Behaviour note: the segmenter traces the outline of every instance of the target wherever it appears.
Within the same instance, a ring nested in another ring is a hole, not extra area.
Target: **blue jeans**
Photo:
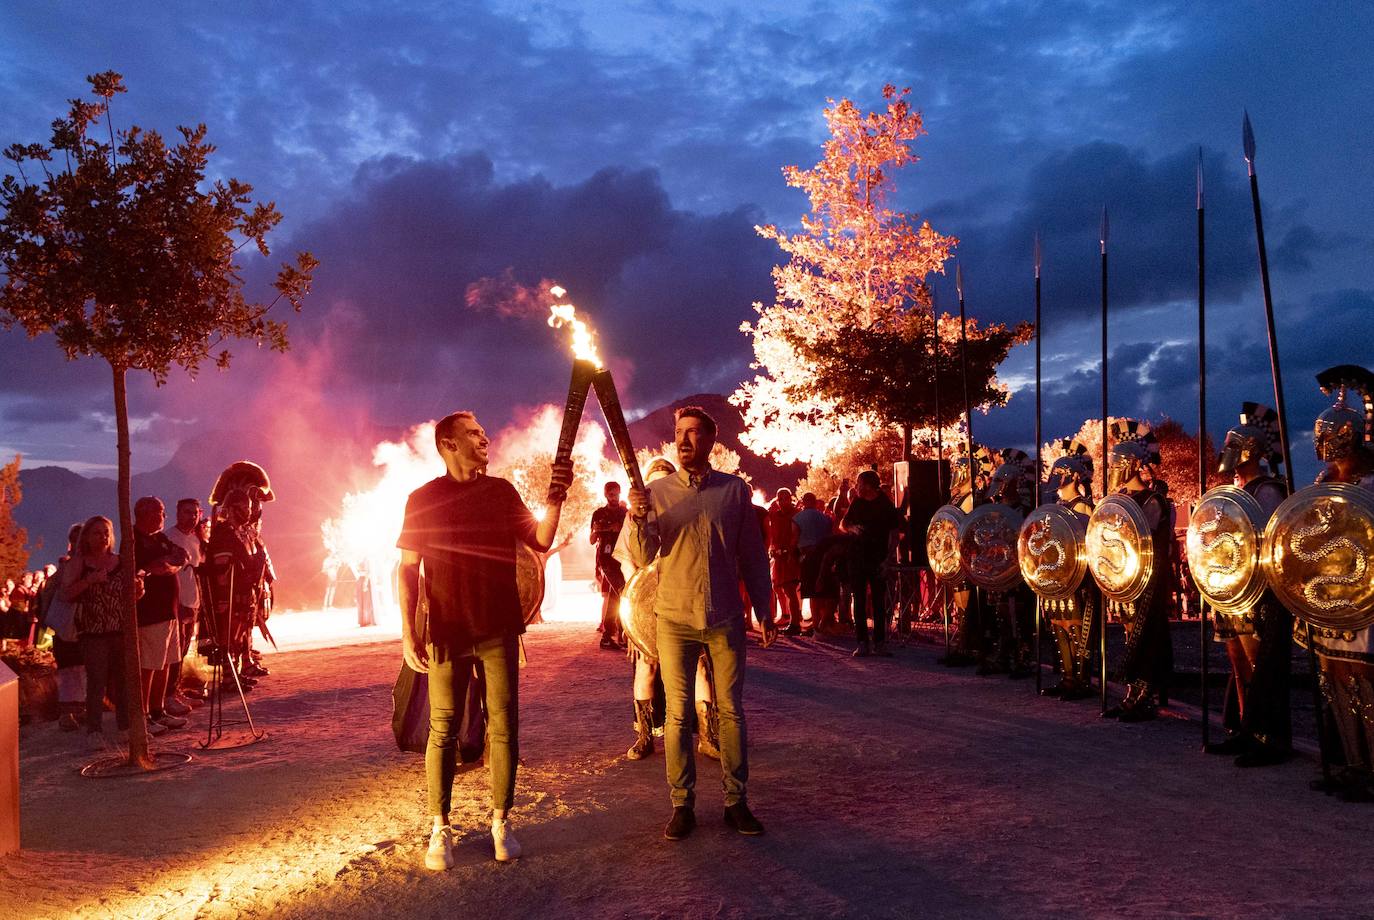
[[[743,708],[744,675],[746,660],[745,626],[742,618],[735,618],[731,624],[700,630],[661,617],[657,617],[657,641],[661,675],[665,690],[666,712],[664,742],[667,775],[672,805],[693,807],[695,802],[695,762],[691,736],[694,707],[695,676],[701,649],[705,649],[712,665],[713,689],[718,713],[724,804],[728,806],[744,801],[748,775],[746,726]]]

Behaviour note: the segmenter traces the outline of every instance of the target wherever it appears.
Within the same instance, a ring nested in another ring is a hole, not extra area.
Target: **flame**
[[[572,348],[575,358],[592,363],[598,370],[604,367],[596,346],[594,333],[585,321],[576,316],[576,307],[571,303],[556,303],[550,306],[549,327],[560,328],[569,324],[572,328]],[[554,285],[549,292],[552,296],[560,300],[566,296],[567,291],[560,286]]]

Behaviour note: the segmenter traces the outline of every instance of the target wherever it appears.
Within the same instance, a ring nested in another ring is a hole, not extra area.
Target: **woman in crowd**
[[[129,714],[124,684],[126,679],[123,660],[124,591],[128,574],[114,548],[114,526],[108,518],[95,516],[86,521],[79,536],[77,549],[64,571],[60,597],[76,606],[74,616],[81,654],[87,671],[86,704],[86,727],[88,736],[98,737],[102,731],[103,701],[107,691],[115,703],[117,728],[123,731],[129,727]]]

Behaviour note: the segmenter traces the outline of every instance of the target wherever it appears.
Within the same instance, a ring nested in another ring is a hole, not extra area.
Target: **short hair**
[[[199,507],[199,499],[192,497],[184,498],[177,500],[176,507],[179,511],[182,506],[190,504]]]
[[[674,417],[675,423],[684,418],[694,418],[699,419],[712,437],[717,436],[718,430],[715,420],[701,407],[694,405],[680,407],[675,410]]]
[[[780,497],[785,494],[790,497],[794,495],[791,489],[784,487],[777,489],[774,497]]]
[[[818,501],[817,495],[814,492],[808,491],[801,496],[801,503],[804,505],[815,505]]]
[[[876,489],[881,489],[881,481],[877,472],[871,469],[867,469],[860,472],[857,477],[856,482],[861,483],[867,482],[872,487]]]
[[[154,496],[145,496],[138,499],[134,505],[133,510],[136,515],[140,513],[140,509],[148,507],[154,504],[161,508],[165,511],[165,506],[161,500]]]
[[[613,489],[617,492],[621,490],[621,486],[619,482],[615,480],[608,480],[603,487],[603,494],[612,490]]]
[[[67,540],[69,547],[78,547],[80,538],[84,523],[75,523],[70,526],[68,531]]]
[[[455,430],[459,420],[465,418],[476,420],[475,414],[469,410],[459,410],[446,416],[436,423],[434,434],[436,450],[441,450],[440,441],[444,439],[453,439],[455,435]]]

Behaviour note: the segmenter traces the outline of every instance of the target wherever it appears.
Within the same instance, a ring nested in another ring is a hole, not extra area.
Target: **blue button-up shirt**
[[[742,579],[759,621],[771,620],[771,582],[760,522],[747,484],[740,477],[709,469],[700,488],[693,486],[685,469],[647,485],[652,511],[648,520],[628,519],[627,542],[635,565],[644,566],[659,558],[659,580],[655,606],[657,616],[697,629],[718,627],[742,618],[744,611],[739,586]]]

